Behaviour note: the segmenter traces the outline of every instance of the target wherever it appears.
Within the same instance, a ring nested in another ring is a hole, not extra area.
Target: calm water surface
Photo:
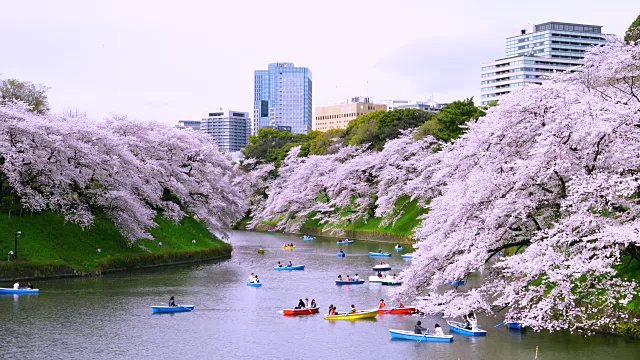
[[[640,359],[640,343],[606,336],[583,337],[575,335],[509,331],[505,327],[493,328],[501,319],[478,316],[481,327],[489,331],[487,338],[476,338],[455,335],[453,343],[420,343],[390,340],[388,328],[412,329],[418,316],[379,315],[376,321],[327,321],[322,318],[330,303],[345,311],[353,303],[359,309],[373,308],[381,298],[386,298],[388,288],[380,285],[336,286],[333,281],[337,276],[357,273],[364,278],[374,274],[370,268],[379,260],[368,257],[368,252],[381,248],[394,254],[388,261],[396,271],[410,264],[397,256],[392,244],[357,242],[352,245],[337,245],[334,239],[319,239],[308,243],[293,235],[234,232],[230,240],[234,247],[231,261],[109,275],[97,278],[40,281],[35,284],[41,289],[40,295],[0,296],[0,358],[33,359],[121,359],[331,359],[533,359],[538,345],[540,359]],[[300,298],[315,298],[321,308],[321,314],[298,317],[284,317],[280,309],[294,306]],[[178,303],[197,305],[193,313],[152,315],[150,306],[166,302],[172,294]],[[307,265],[304,271],[286,272],[274,271],[273,266],[278,260]],[[245,286],[249,272],[256,272],[264,284],[261,289]],[[446,321],[437,317],[428,317],[421,322],[431,328],[438,321],[447,333]],[[285,242],[294,242],[297,250],[285,251],[279,247]],[[347,254],[347,258],[336,258],[336,252],[341,246]],[[263,255],[257,254],[257,245],[262,245],[267,252]]]

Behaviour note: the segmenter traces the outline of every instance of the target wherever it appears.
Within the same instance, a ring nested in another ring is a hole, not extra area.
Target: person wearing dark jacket
[[[168,306],[172,307],[176,307],[175,300],[174,301],[174,296],[171,296],[169,302]]]
[[[421,321],[417,321],[416,325],[414,330],[415,334],[422,334],[422,331],[425,331],[425,333],[428,333],[428,328],[425,328],[421,326]]]
[[[299,299],[299,302],[297,308],[299,309],[303,309],[307,306],[305,306],[305,302],[301,299]]]

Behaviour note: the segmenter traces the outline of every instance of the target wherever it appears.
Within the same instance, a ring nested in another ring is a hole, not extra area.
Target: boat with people
[[[384,277],[377,276],[373,275],[375,276],[369,276],[369,282],[372,283],[383,283],[381,282],[386,281],[388,282],[393,281],[393,277],[389,275],[388,275]]]
[[[388,271],[392,269],[390,265],[385,263],[381,264],[378,264],[374,266],[373,265],[373,270],[378,271]]]
[[[504,324],[506,325],[508,329],[517,330],[524,330],[525,328],[521,323],[515,322],[508,322]]]
[[[354,243],[354,240],[345,239],[345,240],[338,241],[335,243],[340,244],[350,244]]]
[[[306,265],[294,265],[290,266],[286,265],[288,266],[274,267],[274,270],[278,270],[282,271],[285,270],[289,271],[298,270],[304,270],[305,266]]]
[[[19,288],[0,288],[0,294],[37,294],[39,293],[39,289]]]
[[[338,252],[337,255],[339,257],[344,257],[347,255],[343,252]]]
[[[412,314],[417,313],[417,308],[414,306],[406,306],[404,307],[398,307],[384,308],[378,309],[378,313],[381,314],[392,314],[396,315],[401,314]]]
[[[186,312],[190,312],[194,310],[195,306],[196,305],[185,305],[169,306],[164,305],[160,306],[151,306],[152,310],[152,313],[165,313]]]
[[[403,250],[403,249],[402,245],[398,244],[393,248],[397,251],[399,251]]]
[[[400,256],[402,257],[400,258],[405,259],[413,259],[413,255],[409,254],[404,254]]]
[[[463,323],[448,320],[447,323],[449,326],[451,331],[457,333],[464,335],[471,336],[486,336],[487,331],[477,328],[477,324],[471,323],[471,328],[467,325]]]
[[[284,245],[281,247],[285,250],[295,250],[295,246],[289,245]]]
[[[393,329],[389,329],[391,337],[391,339],[396,339],[409,340],[421,342],[453,342],[453,335],[438,335],[426,333],[424,334],[416,334],[415,332],[411,331]]]
[[[304,241],[312,241],[316,238],[315,237],[304,235],[303,238]]]
[[[381,281],[381,284],[385,286],[398,286],[402,285],[402,282],[393,279],[390,281],[385,280]]]
[[[372,257],[389,257],[393,256],[389,253],[385,253],[380,251],[378,252],[369,252],[369,255]]]
[[[378,313],[376,308],[369,310],[357,311],[354,313],[338,313],[335,315],[331,315],[325,314],[324,317],[325,320],[347,320],[370,319],[375,319]]]
[[[247,281],[247,285],[251,287],[261,287],[262,285],[262,283],[248,282]]]
[[[455,281],[446,281],[445,284],[450,285],[456,286],[465,285],[465,280],[457,280]]]
[[[341,280],[337,280],[335,281],[336,285],[355,285],[364,284],[365,282],[365,280],[353,280],[345,281]]]
[[[312,314],[319,313],[319,307],[314,307],[305,308],[297,309],[296,308],[290,309],[283,309],[283,314],[286,315],[290,315],[294,316],[301,315],[310,315]]]
[[[269,232],[276,232],[275,228],[270,228],[266,231]]]

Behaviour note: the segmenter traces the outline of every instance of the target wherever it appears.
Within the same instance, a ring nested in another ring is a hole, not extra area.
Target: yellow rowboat
[[[378,313],[378,309],[373,309],[369,310],[359,311],[353,314],[345,313],[340,313],[336,315],[325,315],[324,318],[326,320],[347,320],[370,319],[375,319]]]
[[[283,249],[286,250],[295,250],[295,246],[291,247],[292,246],[286,246],[288,247],[283,246]]]

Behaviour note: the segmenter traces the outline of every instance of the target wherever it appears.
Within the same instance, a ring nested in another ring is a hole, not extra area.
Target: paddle
[[[495,328],[496,328],[506,323],[504,322],[506,321],[504,321],[500,323],[495,326]]]
[[[192,311],[194,310],[187,307],[184,307],[179,304],[176,304],[176,307],[180,307],[188,311]]]

